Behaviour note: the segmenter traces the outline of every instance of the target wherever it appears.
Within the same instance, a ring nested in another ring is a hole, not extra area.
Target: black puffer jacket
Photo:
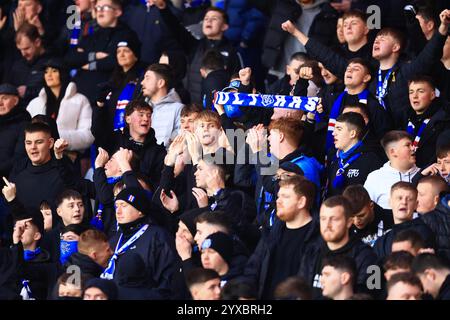
[[[450,261],[450,207],[448,203],[450,199],[450,194],[446,194],[445,196],[441,197],[440,201],[434,210],[426,214],[422,215],[422,221],[433,231],[435,238],[435,242],[437,254],[447,259],[447,261]]]
[[[420,217],[415,219],[398,224],[394,224],[391,230],[380,238],[378,238],[373,247],[375,252],[380,260],[381,260],[388,256],[392,251],[392,247],[393,241],[396,235],[400,232],[404,230],[414,230],[421,236],[424,241],[427,248],[434,248],[434,236],[432,230],[424,223],[422,218]]]
[[[4,116],[0,116],[0,175],[7,177],[12,169],[13,163],[20,159],[25,158],[26,154],[24,146],[24,129],[26,125],[30,120],[30,115],[26,110],[18,106],[17,106]]]
[[[288,19],[294,22],[302,15],[302,9],[296,0],[279,0],[274,9],[264,41],[262,60],[263,64],[266,68],[270,68],[276,65],[282,51],[284,43],[288,36],[286,32],[281,29],[281,24]],[[328,3],[321,4],[321,11],[315,18],[309,30],[308,36],[316,39],[327,46],[334,46],[336,43],[336,37],[335,33],[338,14]]]

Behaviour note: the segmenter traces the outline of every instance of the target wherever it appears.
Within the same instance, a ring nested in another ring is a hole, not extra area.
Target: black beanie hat
[[[189,230],[192,236],[194,237],[196,233],[196,225],[195,220],[197,216],[198,216],[205,211],[204,210],[194,209],[193,209],[184,213],[179,217],[180,221],[184,223]]]
[[[117,286],[114,281],[98,278],[93,278],[89,280],[88,280],[86,284],[85,291],[89,288],[94,287],[100,289],[108,298],[108,300],[117,300],[118,296],[118,290]]]
[[[233,242],[232,238],[228,235],[222,232],[217,232],[212,234],[205,239],[202,244],[202,250],[208,249],[212,249],[219,253],[224,260],[230,266],[233,254]]]
[[[143,189],[136,187],[129,187],[124,189],[117,195],[116,200],[122,200],[128,203],[139,211],[146,215],[149,213],[151,205]]]
[[[43,216],[40,210],[36,209],[32,208],[34,209],[27,209],[27,210],[15,215],[15,221],[27,219],[31,218],[32,220],[31,222],[37,227],[42,236],[43,236],[45,231],[44,226],[44,221]]]
[[[141,51],[141,44],[137,37],[129,35],[120,40],[117,44],[117,48],[122,47],[126,47],[130,49],[139,61],[140,57]]]

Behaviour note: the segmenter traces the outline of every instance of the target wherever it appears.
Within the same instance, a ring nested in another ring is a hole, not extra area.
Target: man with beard
[[[349,229],[351,228],[353,220],[351,214],[352,210],[351,205],[345,197],[341,196],[334,196],[324,201],[320,209],[320,230],[322,237],[314,246],[311,246],[304,252],[301,267],[301,274],[313,287],[315,298],[320,297],[321,281],[322,261],[326,258],[339,255],[343,255],[353,259],[356,265],[355,292],[367,292],[367,288],[366,281],[369,275],[367,272],[369,266],[376,265],[376,257],[369,245],[363,243],[358,237],[349,234]]]
[[[258,288],[258,297],[264,299],[270,299],[274,297],[274,291],[278,284],[284,281],[289,277],[298,275],[301,270],[301,261],[304,260],[304,252],[307,247],[318,240],[318,228],[316,220],[312,219],[310,211],[315,199],[315,185],[302,176],[294,176],[280,182],[280,190],[278,191],[277,208],[277,215],[279,219],[273,226],[269,235],[261,239],[256,250],[249,260],[245,269],[243,279],[253,286]]]

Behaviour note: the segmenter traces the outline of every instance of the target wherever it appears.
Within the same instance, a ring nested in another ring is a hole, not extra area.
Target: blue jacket
[[[248,0],[228,0],[216,4],[216,6],[223,8],[227,12],[229,19],[229,27],[224,36],[231,41],[235,46],[244,41],[247,44],[253,44],[256,42],[261,42],[264,34],[264,29],[267,22],[267,19],[262,12],[252,6]]]

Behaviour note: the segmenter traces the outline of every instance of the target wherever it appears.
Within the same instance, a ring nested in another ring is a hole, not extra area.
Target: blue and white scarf
[[[78,46],[79,45],[79,41],[81,37],[81,25],[82,19],[80,14],[80,19],[76,20],[70,36],[70,48],[74,48]],[[92,25],[88,27],[88,35],[92,35],[94,33],[94,29]],[[75,77],[77,73],[77,69],[72,69],[70,72],[71,78]]]
[[[414,137],[413,145],[414,149],[414,151],[416,151],[420,142],[422,135],[428,124],[430,120],[429,118],[423,121],[417,132],[417,134],[414,138],[415,126],[410,120],[408,123],[407,128],[407,132]]]
[[[336,173],[335,178],[332,183],[334,188],[340,188],[344,187],[345,180],[345,176],[344,174],[346,169],[363,154],[359,152],[350,157],[351,154],[362,145],[362,141],[358,141],[357,143],[346,152],[340,151],[342,150],[337,151],[336,155],[339,167]]]
[[[384,100],[384,99],[387,94],[388,90],[387,90],[389,82],[389,80],[395,66],[390,69],[389,69],[383,81],[382,72],[381,68],[379,68],[378,73],[377,85],[376,92],[376,96],[381,106],[386,110],[386,106]]]
[[[149,226],[148,224],[144,224],[124,245],[120,246],[123,237],[123,233],[121,234],[116,246],[113,256],[111,257],[107,267],[104,271],[100,276],[100,278],[104,279],[111,280],[114,278],[115,268],[115,261],[117,260],[118,256],[126,252],[134,242],[135,242],[142,236]]]
[[[340,114],[344,98],[347,94],[347,88],[337,98],[333,104],[329,117],[328,128],[326,139],[326,154],[328,154],[329,150],[334,147],[334,140],[333,133],[335,128],[336,120]],[[370,92],[366,89],[358,94],[359,103],[367,105],[368,97]]]
[[[29,285],[29,280],[24,279],[21,281],[22,287],[21,291],[20,293],[21,298],[22,296],[22,300],[36,300],[33,296],[31,289]]]
[[[229,118],[233,118],[239,115],[240,113],[239,107],[243,106],[248,107],[276,108],[280,108],[296,110],[300,110],[308,112],[316,113],[316,108],[319,102],[319,97],[313,97],[292,96],[278,95],[270,95],[250,94],[231,92],[216,92],[214,102],[216,104],[227,106],[224,110]]]

